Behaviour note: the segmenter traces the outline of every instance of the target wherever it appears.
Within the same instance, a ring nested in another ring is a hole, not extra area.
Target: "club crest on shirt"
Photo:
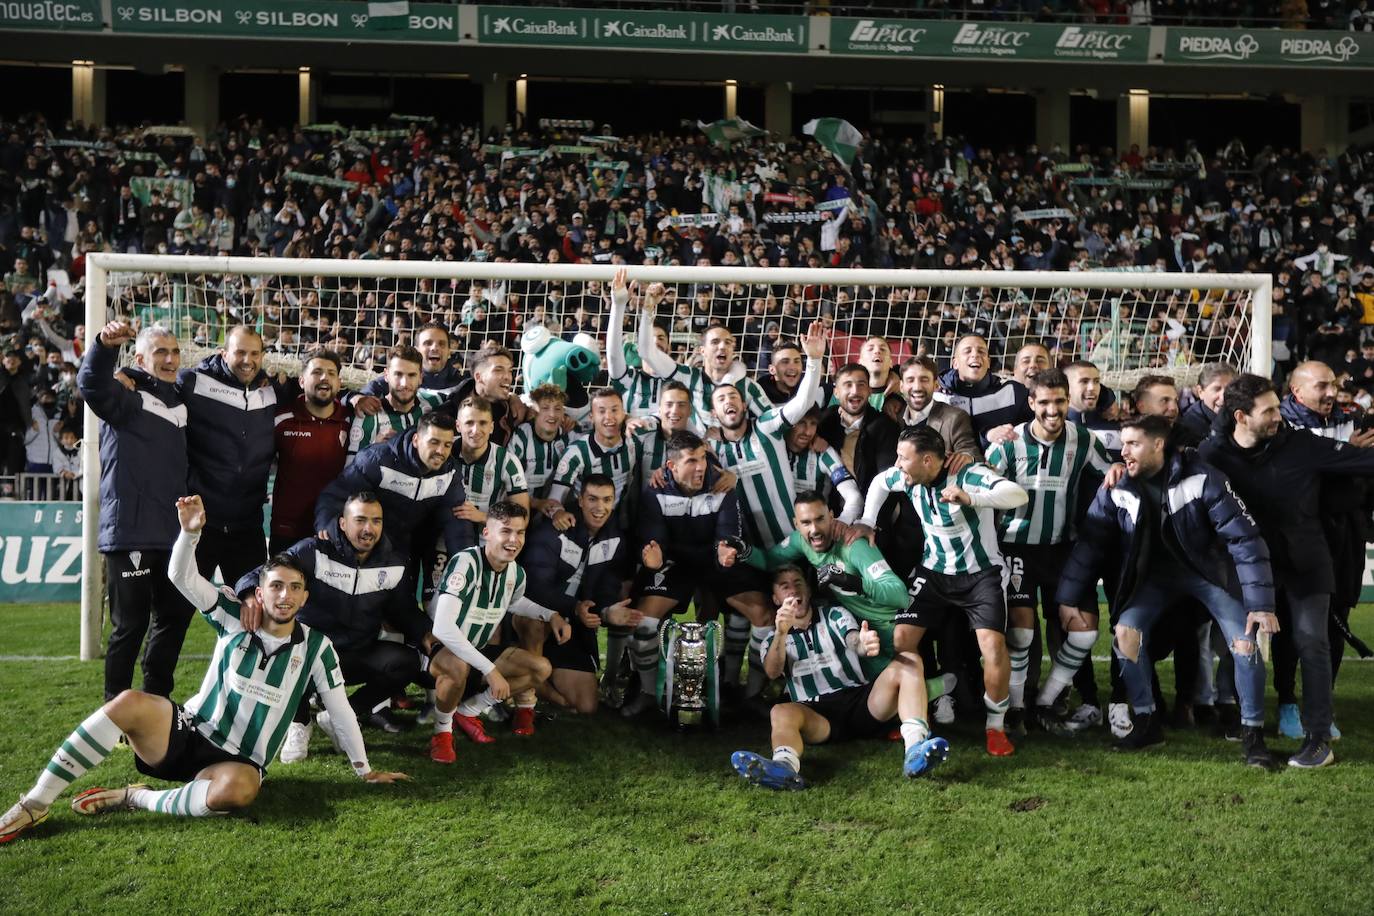
[[[293,655],[288,662],[288,669],[290,674],[294,675],[300,668],[302,664],[302,660],[298,657]]]

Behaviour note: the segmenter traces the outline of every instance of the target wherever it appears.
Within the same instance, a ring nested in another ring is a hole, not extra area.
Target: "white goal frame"
[[[1252,292],[1249,371],[1268,376],[1271,371],[1272,278],[1267,274],[1199,274],[1099,271],[999,271],[719,267],[633,266],[628,268],[632,281],[669,283],[850,285],[913,287],[988,287],[1041,289],[1168,290],[1244,290]],[[86,259],[86,348],[92,347],[108,315],[108,275],[112,271],[418,279],[610,281],[618,266],[581,264],[533,265],[525,263],[256,258],[92,253]],[[102,559],[97,546],[100,473],[97,418],[89,409],[85,411],[82,535],[81,660],[100,658],[103,610]]]

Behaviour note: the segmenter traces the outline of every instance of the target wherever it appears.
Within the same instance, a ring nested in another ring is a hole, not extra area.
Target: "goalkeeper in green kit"
[[[871,680],[876,677],[893,658],[893,620],[895,613],[906,608],[911,601],[906,586],[890,568],[877,548],[861,537],[848,544],[835,534],[835,520],[824,497],[813,491],[804,491],[794,499],[794,530],[786,540],[766,550],[754,550],[744,561],[769,570],[786,565],[799,565],[804,561],[815,568],[818,585],[832,594],[835,600],[861,622],[865,622],[880,636],[880,652],[874,657],[860,656],[865,675]]]

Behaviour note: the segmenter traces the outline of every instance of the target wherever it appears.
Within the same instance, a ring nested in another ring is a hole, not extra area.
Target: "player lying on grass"
[[[199,692],[182,706],[163,697],[127,689],[91,715],[60,745],[31,790],[0,819],[0,844],[47,819],[52,802],[71,784],[108,757],[122,736],[127,738],[140,773],[184,786],[157,791],[139,783],[118,789],[90,788],[76,796],[71,805],[78,814],[89,815],[124,809],[142,809],[187,817],[221,814],[250,805],[257,797],[265,766],[278,753],[303,692],[313,686],[335,722],[339,741],[358,775],[369,783],[388,783],[407,778],[404,774],[370,770],[360,731],[344,690],[344,682],[331,641],[294,619],[307,598],[305,574],[288,558],[275,556],[264,566],[256,594],[264,609],[261,627],[249,633],[239,624],[239,602],[218,590],[197,572],[194,551],[206,518],[200,496],[177,499],[181,531],[172,550],[169,578],[215,631],[218,640]]]
[[[797,566],[782,566],[773,573],[773,598],[778,607],[774,630],[764,639],[764,669],[770,678],[784,676],[791,701],[771,708],[773,756],[771,760],[751,751],[739,750],[730,757],[733,767],[748,782],[774,789],[800,789],[806,786],[799,773],[803,745],[886,735],[894,718],[899,718],[904,748],[903,774],[914,778],[930,771],[947,757],[949,746],[945,739],[931,736],[927,720],[928,694],[941,695],[951,689],[955,677],[950,673],[926,683],[920,658],[915,652],[900,652],[872,683],[865,680],[859,655],[876,656],[881,648],[877,632],[857,623],[849,611],[837,605],[812,606],[810,586]]]

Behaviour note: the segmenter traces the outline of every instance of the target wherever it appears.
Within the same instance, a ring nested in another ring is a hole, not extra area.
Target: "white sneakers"
[[[1079,732],[1099,725],[1103,722],[1102,712],[1099,707],[1089,704],[1081,704],[1067,720],[1066,724],[1072,731]]]
[[[289,726],[285,740],[280,753],[280,761],[284,764],[290,764],[302,761],[307,758],[309,741],[313,730],[310,723],[304,723],[292,722]]]
[[[932,714],[935,721],[940,724],[945,725],[953,724],[955,717],[954,698],[947,693],[935,699],[932,705],[933,709]]]
[[[1117,738],[1123,738],[1129,734],[1133,728],[1129,705],[1125,703],[1110,703],[1108,709],[1108,719],[1112,735]]]

